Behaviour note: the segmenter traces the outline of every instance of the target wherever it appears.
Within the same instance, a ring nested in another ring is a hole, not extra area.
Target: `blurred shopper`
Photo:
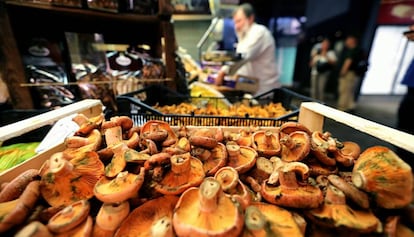
[[[346,37],[344,44],[344,48],[338,63],[339,67],[338,93],[337,109],[348,112],[353,112],[356,106],[355,97],[355,91],[357,87],[360,77],[357,73],[358,69],[358,64],[360,60],[362,52],[358,45],[358,40],[354,35],[350,35]]]
[[[255,95],[259,95],[272,89],[281,87],[279,80],[279,74],[276,62],[276,44],[273,35],[266,26],[255,23],[255,13],[252,5],[248,3],[245,3],[238,6],[233,13],[234,26],[238,41],[236,49],[236,53],[241,54],[242,60],[229,70],[236,70],[234,74],[249,77],[257,78],[259,85]],[[228,69],[222,69],[221,74],[216,84],[220,85],[225,74],[231,73]]]
[[[316,45],[312,50],[310,64],[311,70],[310,93],[311,97],[321,101],[325,101],[325,88],[328,80],[334,68],[337,61],[337,57],[335,51],[330,48],[331,44],[329,38],[324,38],[321,42]]]
[[[414,135],[414,113],[413,115],[412,110],[414,103],[414,58],[413,58],[400,84],[407,86],[407,90],[401,101],[399,105],[397,117],[397,129]],[[397,151],[398,155],[413,167],[414,167],[414,154],[398,147]],[[409,41],[414,42],[414,32],[413,32],[404,34]],[[414,31],[414,24],[408,29]]]

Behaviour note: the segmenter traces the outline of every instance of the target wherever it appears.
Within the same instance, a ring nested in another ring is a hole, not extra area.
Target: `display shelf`
[[[14,109],[34,109],[34,104],[30,90],[21,87],[26,81],[24,66],[21,58],[22,48],[25,39],[32,36],[43,37],[60,40],[65,39],[65,32],[81,33],[102,34],[106,43],[135,45],[144,44],[149,45],[151,49],[149,53],[154,57],[163,58],[166,66],[166,78],[173,78],[165,84],[174,90],[176,89],[175,40],[173,24],[171,20],[172,13],[168,11],[170,4],[170,0],[160,0],[159,5],[159,13],[152,15],[146,15],[135,13],[119,13],[90,9],[86,9],[28,2],[16,1],[5,1],[0,4],[5,7],[0,10],[0,29],[6,33],[0,35],[1,48],[5,58],[5,67],[6,71],[4,80],[8,84]],[[62,46],[67,48],[62,52],[64,57],[67,72],[74,82],[71,67],[71,61],[66,44]]]

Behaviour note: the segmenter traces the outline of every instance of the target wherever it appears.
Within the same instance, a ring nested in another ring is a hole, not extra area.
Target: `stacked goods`
[[[126,116],[115,116],[107,120],[102,116],[95,118],[74,118],[81,128],[73,135],[65,140],[65,149],[55,153],[38,169],[30,169],[7,184],[1,184],[0,199],[0,235],[29,236],[243,236],[344,236],[401,236],[412,236],[414,223],[413,190],[412,168],[387,147],[373,146],[363,151],[355,141],[341,141],[328,132],[312,131],[298,122],[287,122],[278,127],[199,127],[189,126],[173,127],[165,121],[151,120],[140,126],[134,125],[132,119]]]

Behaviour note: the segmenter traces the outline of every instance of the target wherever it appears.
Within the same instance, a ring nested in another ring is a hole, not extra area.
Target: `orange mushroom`
[[[335,157],[336,161],[346,167],[350,167],[354,165],[355,160],[358,159],[359,156],[361,152],[360,146],[356,143],[351,141],[346,141],[342,142],[342,147],[337,149],[333,152],[333,156]]]
[[[245,228],[242,237],[256,237],[279,236],[283,237],[298,236],[304,236],[304,234],[299,227],[297,223],[293,214],[289,211],[283,208],[270,204],[262,202],[256,202],[247,207],[245,217]]]
[[[133,210],[129,214],[120,225],[113,237],[147,237],[151,236],[155,237],[159,236],[166,237],[171,237],[175,236],[174,230],[172,224],[173,212],[179,197],[174,195],[165,195],[147,201]]]
[[[61,233],[54,235],[56,237],[65,237],[70,236],[89,237],[92,235],[93,227],[93,218],[90,216],[88,216],[84,222],[72,229],[67,232]]]
[[[218,237],[233,236],[239,236],[243,228],[243,215],[235,203],[226,195],[224,193],[219,182],[212,177],[205,178],[200,187],[192,187],[183,192],[176,205],[174,214],[173,215],[173,227],[178,236]]]
[[[23,223],[30,214],[31,210],[34,208],[36,203],[39,199],[40,194],[39,193],[39,180],[33,180],[27,186],[19,197],[13,200],[8,201],[0,203],[0,233],[3,233]]]
[[[253,198],[252,194],[245,185],[239,178],[237,170],[230,166],[226,166],[219,169],[214,176],[215,179],[220,182],[223,191],[230,197],[234,200],[238,202],[243,210],[252,202]]]
[[[208,176],[214,175],[217,171],[219,169],[225,166],[227,162],[228,157],[228,153],[227,152],[226,147],[223,143],[219,142],[218,142],[216,146],[216,147],[211,150],[206,149],[199,147],[194,148],[191,150],[191,154],[194,154],[194,157],[198,158],[202,161],[205,174]]]
[[[188,140],[189,139],[191,145],[198,147],[202,147],[208,149],[212,149],[217,146],[218,141],[216,137],[216,130],[214,129],[205,128],[202,128],[194,130],[190,133]]]
[[[254,167],[258,154],[255,149],[251,148],[252,147],[242,146],[238,145],[235,141],[230,141],[226,143],[226,145],[228,156],[228,160],[227,165],[232,167],[234,168],[241,174],[248,172],[250,169]]]
[[[279,139],[279,131],[275,132],[273,132],[270,130],[259,130],[261,131],[257,131],[252,134],[252,147],[257,151],[258,155],[266,157],[276,156],[280,155],[281,149],[281,147]]]
[[[42,166],[39,173],[41,177],[40,189],[42,197],[52,206],[68,205],[76,201],[84,199],[89,199],[93,197],[93,188],[99,179],[104,176],[104,166],[96,152],[92,151],[83,154],[85,156],[74,158],[69,161],[63,158],[61,152],[53,154]]]
[[[307,178],[309,175],[309,169],[306,164],[299,162],[291,162],[286,164],[279,170],[278,181],[275,185],[269,184],[266,180],[262,185],[261,194],[265,200],[271,203],[285,207],[300,208],[317,208],[323,201],[323,192],[317,187],[307,183]],[[301,178],[301,182],[298,182],[297,177],[297,173]]]
[[[138,195],[138,191],[141,187],[144,181],[145,170],[142,166],[139,174],[134,174],[127,171],[120,172],[114,179],[109,179],[104,176],[98,181],[96,183],[93,188],[93,192],[96,198],[101,201],[105,203],[116,203],[125,201],[129,199]]]
[[[352,172],[352,182],[356,187],[365,191],[372,195],[376,204],[380,207],[388,209],[402,208],[410,204],[413,199],[413,177],[411,167],[389,148],[381,146],[374,146],[369,148],[368,148],[361,154],[354,164]]]
[[[125,158],[125,154],[129,149],[127,145],[123,143],[117,143],[112,146],[113,156],[110,162],[110,163],[105,166],[105,176],[111,178],[116,176],[125,169],[127,163]]]
[[[105,231],[108,235],[112,236],[121,224],[124,219],[129,215],[130,211],[130,205],[128,200],[122,202],[116,203],[103,203],[99,210],[95,220],[95,227],[99,228]]]
[[[369,209],[369,198],[367,194],[363,191],[357,188],[351,183],[349,183],[339,176],[337,175],[332,174],[327,177],[330,183],[343,192],[346,196],[348,198],[361,207],[365,209]]]
[[[72,119],[79,127],[79,129],[73,134],[76,136],[87,136],[91,131],[95,129],[99,129],[101,125],[105,118],[104,114],[102,113],[94,117],[90,118],[89,118],[85,115],[80,113],[80,114],[75,115]]]
[[[287,162],[298,161],[300,161],[304,159],[309,154],[311,145],[310,139],[309,135],[305,132],[301,131],[296,131],[284,136],[279,140],[282,145],[281,159]]]
[[[79,225],[84,222],[89,215],[90,207],[89,201],[84,199],[85,200],[80,200],[72,203],[68,205],[60,211],[58,212],[48,221],[47,226],[50,231],[54,233],[63,233],[73,229]]]
[[[312,133],[306,126],[298,122],[290,121],[288,121],[284,123],[280,126],[280,132],[284,134],[289,134],[293,132],[300,131],[306,132],[309,135],[313,134]]]
[[[174,155],[170,157],[171,168],[165,175],[160,182],[156,183],[154,188],[158,192],[166,195],[171,194],[173,195],[180,194],[191,187],[199,186],[205,176],[203,165],[201,161],[191,156],[190,152],[179,155]]]
[[[328,132],[323,133],[319,131],[314,131],[311,136],[311,153],[323,164],[327,166],[334,166],[336,165],[336,161],[334,157],[332,157],[331,152],[337,151],[337,147],[336,140],[332,138],[330,133]]]
[[[91,151],[95,151],[99,150],[102,144],[102,136],[99,130],[98,129],[94,129],[85,137],[75,136],[71,136],[66,138],[65,141],[65,148],[62,152],[63,155],[65,159],[69,160],[74,158],[78,158],[84,156],[84,153]]]
[[[171,145],[176,143],[178,139],[177,134],[176,134],[168,123],[160,120],[150,120],[145,123],[145,124],[141,126],[140,134],[141,138],[154,140],[155,142],[160,144],[161,146],[166,147],[171,146]]]
[[[346,205],[345,195],[342,191],[331,185],[328,185],[324,203],[321,207],[305,211],[306,216],[311,219],[311,221],[318,225],[330,228],[343,228],[357,231],[360,233],[371,233],[382,230],[382,225],[380,220],[369,210],[353,210],[350,206]]]

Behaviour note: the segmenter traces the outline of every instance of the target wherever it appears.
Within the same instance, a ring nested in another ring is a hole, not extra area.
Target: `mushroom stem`
[[[176,174],[183,174],[183,172],[189,172],[191,168],[191,160],[190,153],[186,153],[184,154],[171,156],[170,160],[171,162],[171,171]]]
[[[164,216],[154,222],[154,223],[151,227],[151,237],[174,237],[173,227],[171,218],[167,216]]]
[[[295,147],[295,143],[294,143],[292,138],[288,135],[284,135],[286,136],[282,136],[284,137],[280,139],[280,143],[281,143],[287,147],[287,148],[291,149]]]
[[[230,142],[226,143],[226,146],[228,154],[230,159],[236,157],[240,154],[240,147],[237,143],[233,142]]]
[[[73,164],[67,160],[63,158],[63,153],[59,152],[58,152],[54,154],[53,154],[50,159],[50,163],[49,167],[51,172],[52,173],[56,175],[61,175],[63,176],[73,171]]]
[[[253,206],[249,206],[246,208],[245,221],[245,225],[247,229],[252,236],[265,236],[267,235],[263,235],[263,232],[267,233],[269,229],[269,223],[266,218],[266,217],[257,207],[252,205]]]
[[[355,171],[354,173],[353,171],[352,178],[352,183],[358,188],[363,189],[365,186],[366,181],[364,177],[364,176],[361,171]]]
[[[212,177],[207,177],[200,186],[199,192],[200,198],[200,210],[206,212],[210,212],[218,208],[218,199],[222,191],[220,183]]]
[[[279,173],[279,179],[280,185],[290,189],[296,189],[299,187],[295,172],[291,171],[287,171],[281,170]]]

